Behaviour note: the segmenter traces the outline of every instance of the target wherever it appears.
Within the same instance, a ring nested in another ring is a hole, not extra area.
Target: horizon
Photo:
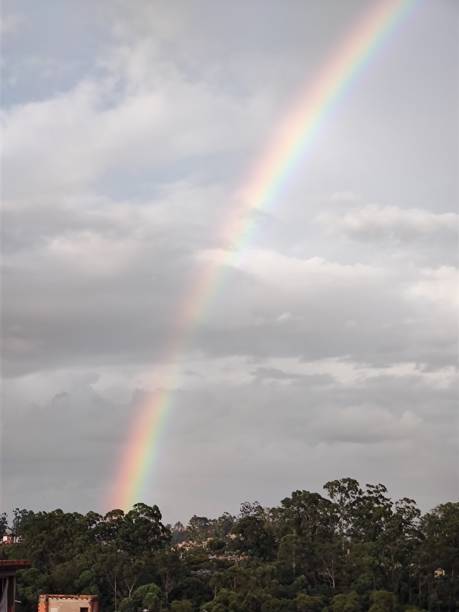
[[[224,509],[220,514],[206,515],[201,513],[195,512],[187,517],[178,517],[174,521],[170,521],[163,513],[160,506],[152,500],[149,504],[141,500],[134,503],[128,508],[109,508],[103,512],[99,512],[91,508],[82,512],[76,511],[68,506],[68,508],[60,507],[44,509],[38,508],[12,508],[8,511],[5,511],[8,519],[8,525],[12,524],[13,515],[15,510],[25,510],[35,512],[43,512],[52,513],[57,511],[61,511],[65,513],[77,512],[83,516],[94,511],[102,517],[114,510],[122,510],[125,515],[129,512],[134,509],[137,504],[158,507],[161,514],[161,519],[164,525],[174,528],[177,523],[181,523],[185,526],[189,524],[190,520],[194,517],[209,519],[211,521],[216,520],[227,514],[235,518],[241,516],[241,510],[244,504],[260,504],[256,495],[249,499],[241,500],[239,503],[238,510],[234,512],[228,512]],[[325,489],[325,482],[319,490],[311,490],[302,487],[298,487],[284,494],[276,501],[270,505],[261,504],[264,510],[271,510],[281,505],[283,500],[290,497],[296,492],[317,493],[323,498],[327,500],[332,499]],[[419,506],[416,499],[408,498],[413,501],[423,517],[431,513],[442,505],[450,503],[458,503],[453,499],[442,502],[431,508],[424,509]],[[399,498],[392,498],[390,488],[383,483],[363,483],[357,482],[364,492],[366,486],[371,485],[383,485],[386,489],[386,493],[394,506],[396,502],[406,498],[406,495]],[[342,479],[356,480],[351,476],[342,477]]]

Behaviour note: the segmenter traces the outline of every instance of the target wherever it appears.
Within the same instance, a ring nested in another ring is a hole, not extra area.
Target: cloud
[[[49,197],[55,194],[67,196],[77,190],[86,190],[101,182],[105,183],[121,169],[125,185],[132,181],[143,183],[150,173],[149,182],[155,177],[156,188],[173,160],[175,167],[173,181],[197,171],[196,161],[210,155],[227,155],[245,144],[256,123],[257,108],[232,99],[189,83],[165,80],[153,90],[132,96],[125,96],[114,103],[108,101],[114,94],[109,82],[82,81],[73,89],[48,100],[26,104],[4,112],[2,117],[5,147],[4,168],[9,180],[5,183],[5,198],[25,198],[46,192]],[[224,124],[218,119],[222,116],[227,116]],[[26,172],[28,181],[21,180]]]
[[[380,408],[375,408],[368,405],[353,407],[346,407],[338,412],[334,411],[332,417],[325,410],[313,425],[313,430],[318,439],[333,442],[339,442],[361,444],[371,444],[384,442],[390,440],[400,440],[412,437],[415,429],[420,426],[420,419],[412,411],[405,411],[399,416],[394,415]]]
[[[261,382],[268,381],[285,381],[289,383],[296,381],[306,382],[310,385],[327,385],[334,382],[334,378],[327,374],[303,374],[295,372],[288,372],[278,368],[270,367],[257,367],[252,373],[256,380]]]
[[[274,503],[295,488],[319,489],[326,480],[341,475],[352,475],[364,481],[391,480],[395,495],[416,494],[425,509],[450,495],[455,477],[456,378],[449,376],[449,384],[439,391],[430,373],[407,369],[397,375],[385,373],[384,368],[362,373],[358,378],[341,382],[332,375],[295,376],[295,372],[307,371],[306,365],[291,361],[292,377],[285,379],[280,368],[261,366],[253,370],[250,363],[215,362],[210,370],[207,361],[188,363],[204,376],[185,378],[174,393],[159,445],[156,463],[146,486],[147,501],[159,503],[167,520],[185,519],[198,510],[214,515],[225,510],[236,511],[241,500],[256,498],[267,504]],[[8,479],[4,481],[5,494],[26,506],[61,507],[71,509],[104,508],[106,494],[118,471],[124,435],[142,402],[155,387],[136,387],[138,368],[131,368],[128,378],[124,366],[103,371],[86,370],[36,375],[6,383],[4,422],[10,433],[5,441]],[[118,381],[132,391],[125,399],[113,393],[111,381]],[[311,362],[309,371],[333,368],[332,364]],[[422,487],[426,473],[432,474],[432,487]],[[200,499],[196,500],[195,488],[205,480]],[[253,383],[260,374],[268,376],[262,385]],[[213,494],[223,480],[226,484],[218,497]],[[29,474],[30,486],[23,487],[23,473]],[[246,382],[241,382],[243,373],[252,372]],[[228,368],[232,368],[234,376],[224,378]],[[176,503],[177,488],[180,488],[181,504]],[[47,452],[43,454],[43,440],[47,440]],[[343,367],[360,367],[347,363]]]
[[[416,361],[432,364],[455,363],[455,324],[451,318],[442,316],[440,325],[434,322],[442,310],[435,310],[418,295],[414,300],[410,293],[423,274],[411,266],[396,268],[392,265],[374,267],[362,264],[344,264],[315,257],[302,259],[271,251],[250,249],[235,259],[227,259],[236,268],[253,280],[251,284],[241,285],[238,274],[227,275],[226,280],[210,309],[198,335],[202,348],[207,347],[219,354],[223,347],[228,351],[259,356],[278,355],[301,355],[304,360],[348,356],[357,361],[390,365],[395,361]],[[293,315],[279,324],[279,312],[288,312]],[[220,253],[207,252],[206,257],[222,258]],[[218,322],[222,312],[226,312],[224,325]]]
[[[210,514],[237,507],[245,497],[273,504],[296,487],[319,488],[326,479],[350,475],[389,483],[396,494],[417,497],[428,508],[456,492],[457,419],[456,214],[448,209],[457,196],[455,127],[458,104],[451,84],[456,80],[454,22],[440,5],[431,2],[416,24],[390,45],[322,125],[314,144],[263,211],[252,217],[255,228],[244,250],[227,252],[220,236],[239,206],[236,196],[294,102],[314,82],[326,57],[360,12],[362,2],[293,3],[287,11],[282,3],[256,0],[243,6],[198,0],[199,11],[184,0],[153,7],[147,0],[132,4],[102,0],[89,11],[63,3],[47,12],[30,2],[23,36],[7,36],[6,102],[1,118],[4,135],[2,243],[2,347],[6,501],[12,505],[102,509],[104,492],[118,467],[120,448],[141,399],[169,380],[162,374],[180,366],[157,464],[145,491],[145,502],[158,502],[171,520],[196,512]],[[183,312],[202,283],[209,261],[222,264],[201,311],[182,336],[183,350],[172,355],[167,351]],[[431,32],[440,32],[433,54],[424,41]]]
[[[320,257],[305,258],[298,258],[267,250],[247,249],[236,257],[234,265],[252,275],[261,279],[264,283],[275,286],[283,291],[292,292],[316,291],[322,289],[326,289],[331,286],[335,287],[339,286],[343,288],[362,283],[378,282],[384,272],[380,269],[362,264],[345,264],[326,260]]]
[[[220,251],[204,250],[196,256],[196,246],[205,240],[205,223],[191,232],[189,225],[181,226],[167,196],[151,210],[141,207],[110,206],[111,215],[107,216],[105,201],[98,208],[78,211],[71,230],[63,230],[57,217],[57,229],[47,228],[50,235],[31,248],[14,249],[5,259],[4,286],[4,371],[15,375],[54,366],[68,367],[88,361],[97,364],[135,361],[139,364],[160,359],[176,322],[175,315],[190,298],[190,287],[203,276],[207,260],[222,256]],[[455,321],[447,300],[455,291],[453,271],[448,268],[429,271],[332,262],[319,257],[301,258],[266,250],[250,249],[224,268],[224,281],[206,308],[206,316],[192,332],[190,348],[207,356],[300,357],[305,360],[348,357],[356,361],[389,365],[395,361],[420,362],[433,369],[455,361]],[[162,215],[168,209],[171,217]],[[26,286],[28,299],[23,299]]]
[[[350,209],[343,213],[325,213],[321,215],[320,220],[330,231],[343,234],[354,240],[373,243],[383,241],[389,241],[399,243],[439,241],[446,241],[453,245],[459,238],[459,215],[453,212],[437,213],[419,209],[404,209],[393,206],[368,205],[363,207]]]
[[[410,290],[411,296],[424,298],[430,302],[437,304],[440,308],[444,308],[452,313],[456,313],[459,305],[459,269],[449,266],[442,266],[435,269],[429,269],[421,270],[420,278]]]

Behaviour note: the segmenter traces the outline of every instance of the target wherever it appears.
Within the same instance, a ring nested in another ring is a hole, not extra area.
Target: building
[[[14,535],[13,531],[9,528],[6,528],[4,535],[2,537],[1,541],[2,545],[9,545],[19,543],[22,539],[18,536]]]
[[[88,595],[48,594],[43,594],[39,596],[38,612],[99,612],[99,601],[97,595]]]
[[[26,560],[8,560],[0,559],[0,612],[14,612],[15,607],[16,589],[16,572],[30,567],[30,562]]]

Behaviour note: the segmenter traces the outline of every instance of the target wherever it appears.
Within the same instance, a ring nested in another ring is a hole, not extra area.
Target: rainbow
[[[157,389],[144,400],[134,418],[123,449],[121,459],[107,505],[111,507],[127,508],[140,499],[149,476],[156,461],[161,433],[173,398],[174,390],[180,385],[181,359],[190,341],[190,337],[203,316],[218,287],[222,269],[231,264],[250,239],[256,222],[255,212],[266,208],[273,202],[294,169],[313,145],[323,123],[379,49],[420,0],[375,0],[324,64],[313,83],[309,83],[300,98],[275,132],[269,145],[236,197],[237,206],[233,209],[229,218],[225,219],[219,234],[221,247],[214,259],[206,263],[205,269],[196,278],[192,278],[185,296],[173,318],[175,325],[161,362],[154,373]]]

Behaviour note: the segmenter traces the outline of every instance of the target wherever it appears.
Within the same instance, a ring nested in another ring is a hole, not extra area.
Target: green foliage
[[[0,514],[0,539],[6,532],[6,531],[8,524],[8,519],[7,514],[4,512]]]
[[[16,508],[10,529],[20,542],[0,547],[1,557],[31,559],[33,567],[18,573],[19,612],[34,612],[39,594],[45,592],[91,593],[100,595],[101,609],[122,612],[166,612],[355,612],[453,612],[459,600],[459,503],[445,503],[422,517],[413,500],[406,498],[393,502],[382,484],[361,486],[355,479],[346,478],[325,483],[327,497],[308,491],[295,491],[275,508],[265,508],[258,503],[243,503],[238,517],[226,513],[215,519],[194,515],[187,525],[164,526],[159,507],[137,504],[127,513],[116,508],[103,516],[93,512],[82,514],[61,511],[37,512]],[[0,516],[0,530],[6,530],[5,517]]]
[[[191,601],[189,600],[173,601],[170,608],[172,612],[193,612],[193,606]]]
[[[297,612],[320,612],[323,608],[323,600],[321,596],[316,596],[308,595],[304,593],[299,593],[295,599],[295,603]]]
[[[333,597],[332,602],[332,612],[359,612],[361,608],[358,594],[353,591],[347,594],[340,594]]]
[[[131,596],[123,599],[120,605],[121,612],[127,612],[141,610],[147,610],[150,612],[159,612],[161,605],[161,589],[154,583],[150,583],[141,586],[134,590]]]
[[[370,606],[369,612],[394,612],[395,608],[395,598],[393,593],[386,591],[381,590],[379,591],[373,591],[370,596],[371,608]]]
[[[228,589],[221,589],[213,601],[203,606],[203,612],[244,612],[240,599],[236,593]]]
[[[20,571],[18,574],[18,579],[20,587],[19,598],[25,602],[32,602],[36,606],[40,593],[44,593],[49,592],[50,588],[49,577],[36,568],[32,567],[32,568]]]
[[[268,560],[273,558],[276,550],[276,542],[267,514],[263,508],[257,502],[253,504],[244,503],[241,508],[241,516],[234,527],[233,532],[236,537],[234,544],[235,548],[241,552],[260,559]]]

